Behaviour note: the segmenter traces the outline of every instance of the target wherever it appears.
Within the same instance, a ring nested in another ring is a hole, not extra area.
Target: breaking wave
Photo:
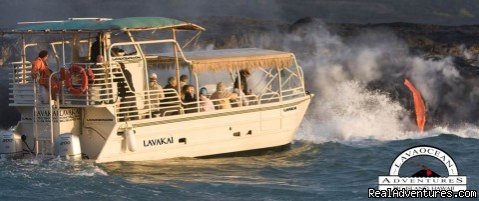
[[[409,53],[407,45],[394,34],[386,30],[371,30],[348,39],[343,38],[330,32],[325,24],[320,21],[314,21],[304,26],[295,33],[290,33],[284,36],[283,49],[292,51],[296,53],[305,71],[307,88],[316,95],[297,137],[298,140],[307,140],[319,143],[330,141],[354,141],[367,140],[386,141],[436,136],[445,132],[463,137],[478,137],[479,131],[477,127],[473,126],[477,121],[479,87],[477,79],[464,77],[451,57],[437,58],[425,58]],[[419,134],[414,118],[412,96],[403,83],[406,78],[410,79],[421,92],[427,107],[427,131]]]

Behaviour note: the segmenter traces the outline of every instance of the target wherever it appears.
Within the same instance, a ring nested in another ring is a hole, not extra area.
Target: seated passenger
[[[164,90],[164,97],[165,97],[161,102],[161,104],[163,116],[170,114],[179,114],[180,108],[179,98],[177,92],[177,82],[175,77],[169,77],[168,80],[168,84],[163,88]]]
[[[213,102],[207,97],[207,89],[204,87],[203,86],[200,90],[200,94],[199,98],[201,103],[201,111],[214,111],[215,109]]]
[[[165,97],[164,102],[169,102],[178,101],[178,98],[174,96],[178,95],[172,91],[170,90],[165,92],[164,97]],[[168,80],[168,84],[164,86],[165,91],[167,89],[172,89],[176,91],[177,93],[177,79],[176,81],[175,77],[169,77]]]
[[[169,76],[167,85],[165,85],[164,89],[174,89],[176,91],[178,90],[177,85],[177,81],[175,77],[170,77]]]
[[[236,93],[232,93],[226,90],[226,89],[225,85],[221,82],[220,81],[217,85],[217,91],[212,94],[210,98],[215,101],[215,105],[216,105],[218,109],[227,109],[232,107],[230,103],[230,100],[234,100],[237,98],[237,94]]]
[[[182,100],[184,104],[183,106],[185,111],[185,113],[190,113],[197,112],[197,110],[195,108],[198,106],[195,103],[197,100],[195,92],[195,88],[191,85],[184,85],[184,86],[182,89]]]
[[[188,79],[189,79],[187,75],[184,74],[180,76],[180,88],[183,88],[183,86],[188,84]]]
[[[150,97],[149,95],[152,113],[153,115],[161,113],[160,112],[160,100],[164,98],[164,94],[163,89],[158,83],[157,80],[157,76],[155,73],[151,73],[149,76],[149,81]]]

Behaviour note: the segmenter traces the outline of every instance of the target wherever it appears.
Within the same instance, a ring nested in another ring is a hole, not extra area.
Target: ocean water
[[[182,158],[158,161],[136,162],[118,162],[102,164],[95,164],[88,162],[73,162],[56,159],[45,160],[37,159],[5,160],[0,161],[0,200],[177,200],[367,200],[367,188],[377,188],[378,175],[388,175],[390,164],[401,151],[417,145],[430,145],[440,148],[450,154],[457,164],[460,175],[468,176],[468,188],[477,190],[479,183],[479,140],[460,133],[438,133],[432,132],[405,139],[380,141],[371,139],[315,142],[301,139],[295,140],[290,150],[258,156],[208,159]],[[426,164],[437,172],[442,174],[440,166]],[[416,166],[410,165],[404,169],[412,171],[419,170]]]

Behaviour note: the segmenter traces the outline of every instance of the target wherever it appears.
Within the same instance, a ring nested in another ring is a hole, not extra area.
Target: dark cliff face
[[[320,23],[325,25],[332,34],[336,34],[346,40],[361,33],[369,31],[386,31],[391,32],[404,41],[412,53],[423,56],[450,56],[463,57],[465,50],[472,55],[479,55],[479,25],[451,26],[447,26],[424,24],[400,23],[364,24],[324,23],[321,19],[310,17],[301,18],[291,23],[285,23],[282,21],[277,21],[259,20],[251,18],[233,17],[209,17],[192,19],[193,21],[204,26],[208,29],[203,35],[204,42],[214,44],[216,48],[245,47],[261,46],[258,42],[267,35],[272,36],[279,33],[295,33],[311,31],[311,28]]]

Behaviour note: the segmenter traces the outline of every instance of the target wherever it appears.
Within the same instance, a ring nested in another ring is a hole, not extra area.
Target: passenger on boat
[[[115,47],[114,46],[111,50],[111,55],[115,57],[123,56],[125,55],[125,51],[122,49]]]
[[[104,59],[102,55],[98,55],[96,59],[96,63],[103,63]]]
[[[175,89],[173,90],[177,91],[177,79],[176,81],[175,77],[170,77],[169,76],[167,85],[165,85],[164,89]]]
[[[97,60],[99,55],[100,56],[101,56],[103,51],[103,43],[100,42],[101,38],[101,34],[98,34],[96,38],[96,40],[92,45],[90,49],[90,62],[95,63],[100,62]]]
[[[199,96],[201,104],[201,111],[214,111],[215,109],[215,108],[213,103],[207,96],[208,93],[206,88],[204,87],[203,86],[200,90],[200,96]]]
[[[49,91],[49,82],[50,76],[52,73],[52,69],[51,71],[48,67],[48,51],[44,50],[42,50],[38,55],[38,56],[32,63],[32,68],[31,75],[33,79],[38,79],[38,82],[40,86],[39,91],[41,95],[41,102],[44,103],[48,103],[50,99],[56,100],[56,95],[58,91],[58,83],[56,79],[52,79],[51,92],[51,97],[48,97]]]
[[[216,106],[217,106],[217,109],[228,109],[232,107],[230,101],[232,100],[236,100],[237,96],[238,97],[236,93],[232,93],[226,90],[226,86],[221,82],[220,81],[217,85],[217,91],[212,94],[210,98],[214,101]]]
[[[132,76],[130,72],[126,69],[124,64],[123,63],[119,63],[122,71],[124,75],[125,79],[117,79],[118,81],[118,94],[121,99],[120,100],[120,112],[123,112],[122,116],[124,116],[126,121],[126,117],[133,120],[138,118],[137,117],[129,118],[129,116],[135,116],[137,115],[136,108],[134,107],[136,104],[136,98],[135,93],[134,95],[135,89],[132,80]]]
[[[113,94],[112,93],[111,89],[105,89],[108,87],[104,84],[108,82],[106,76],[107,72],[103,65],[102,66],[103,60],[103,56],[98,54],[95,64],[90,66],[91,67],[89,71],[88,69],[89,77],[93,77],[95,79],[89,79],[89,84],[95,84],[88,88],[88,93],[90,97],[90,100],[94,100],[96,105],[102,102],[107,103],[111,103],[113,102],[111,94]],[[93,75],[89,74],[92,73]],[[110,96],[107,95],[110,94]]]
[[[196,103],[197,101],[195,90],[194,86],[190,85],[184,85],[182,89],[182,95],[183,107],[185,111],[185,113],[190,113],[197,112],[197,109],[195,109],[197,105]]]
[[[244,69],[239,71],[240,76],[239,76],[241,79],[241,92],[238,87],[239,81],[238,77],[236,78],[234,86],[234,92],[238,94],[242,97],[242,101],[237,103],[238,106],[247,106],[254,102],[255,99],[254,94],[253,94],[251,89],[249,89],[247,80],[250,76],[251,74],[249,70],[248,69]]]
[[[188,84],[188,81],[189,79],[187,75],[184,74],[180,76],[180,88],[183,89],[183,86]]]
[[[175,77],[169,77],[168,80],[168,84],[163,88],[164,90],[164,94],[165,98],[161,101],[162,115],[163,116],[168,115],[179,114],[179,112],[181,108],[181,106],[179,102],[180,101],[177,93],[174,92],[177,92],[177,81]]]
[[[247,79],[250,75],[250,73],[248,69],[243,69],[239,71],[240,76],[241,80],[241,87],[242,91],[245,95],[249,95],[253,93],[251,91],[248,87]],[[235,79],[234,88],[235,89],[239,90],[239,81],[238,77]]]
[[[122,49],[119,49],[117,53],[118,56],[123,56],[127,53]]]
[[[107,73],[103,65],[102,64],[104,60],[103,56],[102,55],[98,55],[96,59],[96,63],[93,65],[91,65],[92,72],[93,74],[97,74],[97,76],[93,76],[96,78],[93,80],[89,80],[89,82],[94,82],[94,83],[101,84],[105,83],[105,80],[106,76],[105,76]],[[87,67],[88,69],[88,66]]]
[[[156,73],[151,73],[149,76],[149,88],[151,92],[150,93],[150,100],[151,108],[153,115],[161,113],[160,112],[160,100],[164,98],[164,94],[163,89],[158,83],[157,81],[157,77]]]

